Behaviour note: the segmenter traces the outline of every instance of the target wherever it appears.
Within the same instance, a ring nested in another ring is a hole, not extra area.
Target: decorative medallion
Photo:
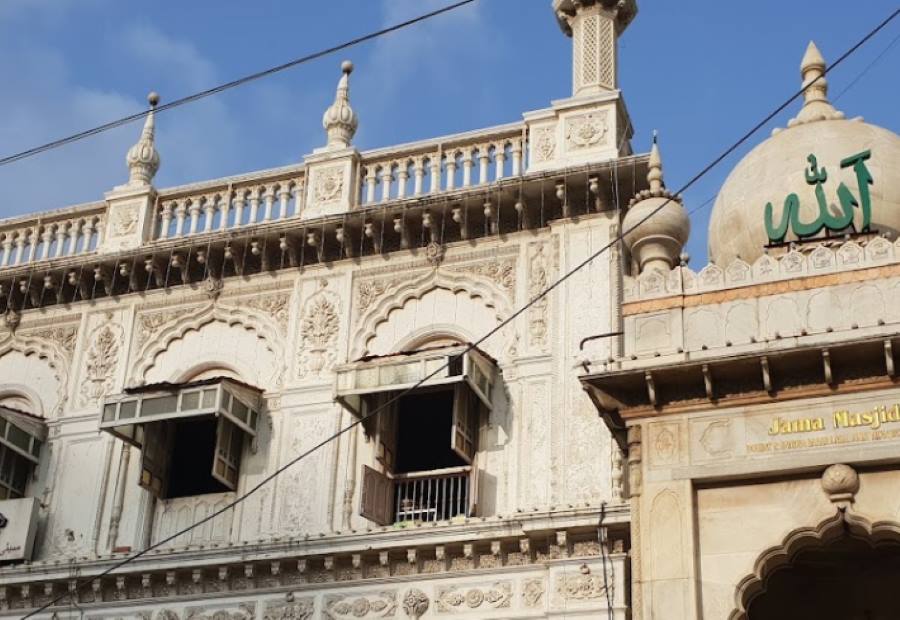
[[[402,605],[405,613],[414,620],[419,620],[429,609],[430,602],[427,596],[420,589],[413,588],[408,591],[404,597]]]
[[[342,194],[344,181],[344,170],[342,166],[334,166],[321,169],[316,172],[314,189],[315,203],[323,203],[333,202],[340,199]]]
[[[426,260],[432,267],[437,268],[443,261],[445,253],[445,249],[443,245],[437,242],[433,241],[426,246],[425,251]]]
[[[567,123],[566,128],[567,144],[571,150],[587,149],[598,145],[604,140],[609,130],[606,112],[593,112],[581,116],[570,118]]]

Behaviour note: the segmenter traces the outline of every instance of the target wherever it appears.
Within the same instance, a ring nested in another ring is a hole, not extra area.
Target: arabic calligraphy
[[[814,190],[818,206],[818,217],[809,223],[800,220],[800,198],[795,192],[786,197],[780,221],[776,226],[774,222],[774,209],[771,201],[765,205],[765,225],[770,244],[778,244],[783,243],[790,229],[798,239],[803,240],[814,236],[825,230],[831,233],[838,233],[850,228],[855,232],[869,232],[871,224],[871,195],[869,186],[874,184],[874,180],[865,162],[872,156],[868,150],[846,158],[840,162],[841,169],[853,167],[858,187],[858,196],[854,195],[845,183],[841,182],[837,190],[839,206],[832,209],[828,202],[824,187],[829,178],[826,167],[820,167],[816,155],[810,154],[807,159],[809,165],[805,172],[805,180]],[[861,224],[858,230],[855,225],[855,209],[861,209]]]

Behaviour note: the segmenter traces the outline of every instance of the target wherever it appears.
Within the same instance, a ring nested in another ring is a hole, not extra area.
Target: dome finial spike
[[[796,125],[823,120],[835,120],[844,118],[843,114],[835,109],[828,98],[828,83],[826,79],[827,63],[815,42],[810,41],[802,59],[800,68],[804,93],[804,105],[797,117],[789,122],[789,127]]]
[[[144,186],[151,185],[154,177],[160,166],[160,158],[155,146],[155,111],[160,99],[159,95],[154,91],[149,93],[147,99],[150,106],[139,140],[127,153],[126,160],[129,170],[129,180],[128,185],[135,186]]]
[[[651,194],[655,196],[661,195],[664,188],[663,168],[658,140],[658,133],[655,129],[653,133],[652,145],[648,165],[648,171],[647,178],[650,188]]]
[[[345,61],[341,64],[342,74],[338,84],[334,103],[326,111],[323,118],[323,125],[326,130],[328,140],[327,147],[337,149],[349,147],[358,127],[358,118],[350,105],[349,94],[349,77],[354,69],[353,62]]]

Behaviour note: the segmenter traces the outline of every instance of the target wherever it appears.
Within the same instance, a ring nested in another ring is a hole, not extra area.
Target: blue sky
[[[546,0],[480,0],[475,6],[201,102],[160,115],[158,141],[163,163],[157,181],[158,187],[292,163],[324,143],[320,117],[332,98],[341,60],[348,57],[356,63],[350,95],[362,122],[355,143],[365,149],[513,121],[570,93],[570,42],[559,31]],[[146,92],[155,88],[167,101],[333,44],[442,5],[450,0],[338,0],[297,2],[213,0],[134,2],[115,0],[0,0],[0,157],[144,108]],[[835,58],[896,7],[896,0],[867,0],[850,6],[844,1],[760,0],[742,3],[718,0],[640,1],[640,14],[621,41],[620,80],[636,130],[635,150],[647,151],[652,130],[659,129],[667,182],[674,190],[799,86],[798,66],[808,40],[815,39],[828,60]],[[127,177],[123,157],[140,130],[135,124],[0,169],[0,217],[96,200]],[[888,54],[837,101],[838,108],[896,132],[900,129],[900,45],[894,45]],[[900,34],[899,20],[830,77],[833,98],[846,87]],[[737,160],[733,157],[685,195],[691,209],[712,197]],[[695,269],[705,260],[706,229],[710,206],[694,214],[690,249]],[[772,125],[781,127],[796,111],[796,105]],[[769,135],[770,127],[748,146]]]

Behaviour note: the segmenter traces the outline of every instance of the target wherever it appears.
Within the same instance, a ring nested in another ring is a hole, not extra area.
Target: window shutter
[[[239,428],[224,416],[218,416],[216,443],[211,473],[214,478],[233,491],[237,489],[239,468],[243,443],[243,433]]]
[[[393,472],[396,464],[397,424],[397,403],[395,402],[377,414],[377,419],[376,424],[378,429],[376,446],[377,452],[376,456],[383,465],[386,471]],[[387,398],[378,400],[380,406],[382,402],[387,402]]]
[[[360,514],[363,517],[383,526],[391,524],[393,520],[394,488],[393,481],[387,476],[367,466],[363,466]]]
[[[469,480],[469,486],[468,495],[469,503],[467,516],[471,517],[476,515],[476,511],[478,503],[479,485],[479,472],[476,455],[473,459]]]
[[[475,441],[475,435],[477,431],[477,425],[478,403],[472,399],[471,394],[465,385],[457,385],[454,390],[454,399],[452,415],[451,442],[451,449],[469,464],[473,462],[476,450]]]
[[[171,424],[167,421],[144,425],[144,438],[141,453],[141,469],[139,485],[149,491],[157,498],[162,498],[166,496],[171,454],[172,432]]]

